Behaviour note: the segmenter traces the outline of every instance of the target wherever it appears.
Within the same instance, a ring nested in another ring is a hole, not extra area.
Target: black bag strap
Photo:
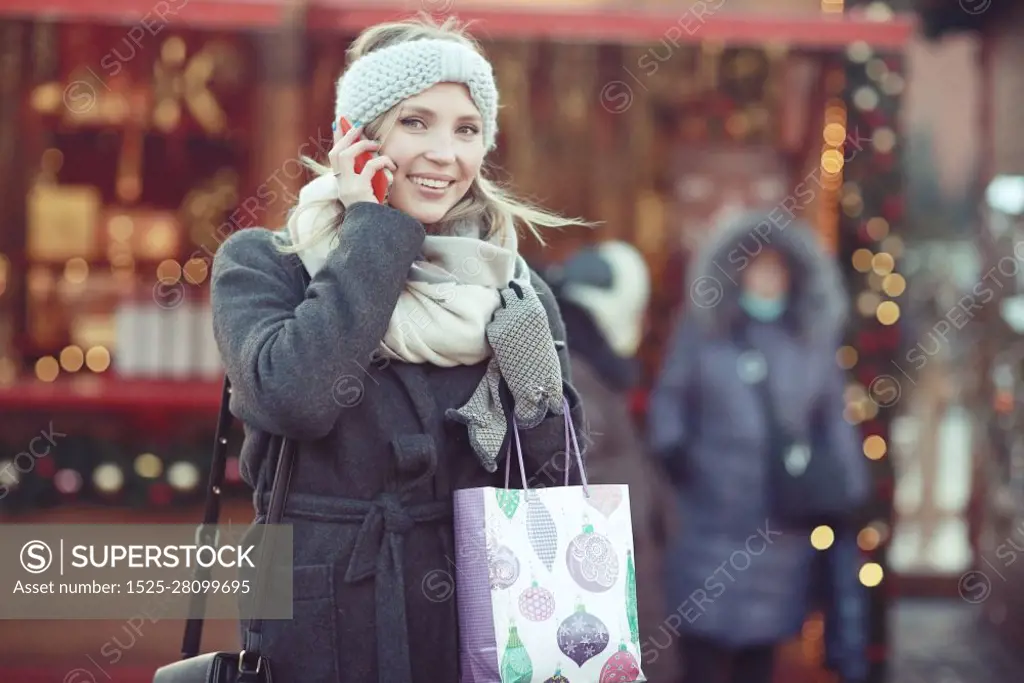
[[[215,530],[220,514],[222,489],[226,472],[228,435],[232,422],[229,406],[231,391],[230,382],[226,374],[223,381],[221,402],[217,424],[203,520],[197,531],[197,543],[215,545],[218,541]],[[279,524],[282,518],[293,469],[295,446],[291,439],[282,438],[279,456],[271,490],[271,502],[265,524]],[[196,617],[187,620],[182,643],[182,660],[199,655],[204,618]],[[253,618],[249,625],[245,656],[258,662],[260,655],[262,624],[262,618]],[[205,612],[206,594],[200,591],[192,594],[190,614],[201,615]],[[262,595],[260,578],[265,565],[262,561],[257,571],[256,590],[257,615]],[[198,580],[209,580],[211,569],[199,566],[195,575]]]
[[[222,386],[222,392],[207,488],[203,520],[197,532],[197,544],[206,545],[213,545],[216,540],[214,528],[219,518],[221,503],[221,492],[226,472],[227,454],[227,437],[231,424],[229,405],[231,389],[229,380],[225,374]],[[186,623],[182,646],[182,660],[198,655],[201,646],[203,623],[203,617],[189,618]],[[205,612],[206,592],[199,591],[192,594],[190,614],[201,615]],[[205,570],[200,566],[196,573],[196,578],[203,581],[203,573],[208,578],[211,571]]]
[[[232,422],[230,410],[230,396],[232,391],[229,378],[225,373],[217,424],[203,520],[197,531],[197,543],[212,544],[217,541],[214,528],[219,520],[222,487],[226,473],[227,459],[227,438]],[[279,455],[271,489],[271,501],[265,524],[279,524],[282,518],[293,469],[296,447],[290,439],[281,437]],[[260,659],[262,624],[262,618],[253,618],[247,629],[246,648],[239,659],[242,667],[252,661],[258,669]],[[187,620],[182,643],[182,660],[199,655],[204,617],[196,617]],[[193,594],[189,614],[200,615],[205,613],[206,595],[201,591]],[[254,613],[258,614],[263,595],[261,575],[265,566],[262,554],[256,576],[256,609]],[[311,277],[296,254],[290,256],[296,262],[304,291],[311,284]],[[211,571],[198,566],[196,575],[199,580],[208,579]]]
[[[222,488],[226,474],[227,458],[227,438],[232,422],[230,407],[231,386],[229,378],[225,373],[217,423],[203,519],[197,530],[197,544],[214,544],[218,541],[215,530],[220,514]],[[271,489],[271,500],[265,524],[277,525],[281,523],[293,472],[296,446],[291,439],[280,437],[280,449]],[[245,647],[239,658],[239,681],[257,678],[262,664],[261,648],[263,618],[252,618],[247,628]],[[182,641],[182,660],[197,656],[200,650],[204,617],[198,616],[187,620]],[[262,579],[268,563],[265,559],[267,553],[264,545],[259,561],[256,576],[255,614],[259,614],[264,595]],[[200,591],[192,594],[190,615],[204,615],[207,595]],[[296,254],[290,257],[296,260],[304,292],[311,282],[311,277]],[[208,580],[212,569],[197,566],[196,579]]]

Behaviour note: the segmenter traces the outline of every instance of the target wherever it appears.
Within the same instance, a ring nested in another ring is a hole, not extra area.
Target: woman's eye
[[[402,125],[405,126],[415,128],[421,128],[426,127],[424,123],[421,119],[415,118],[406,118],[401,121]]]
[[[480,131],[478,126],[471,124],[466,125],[462,126],[458,129],[459,134],[474,135],[479,133]]]

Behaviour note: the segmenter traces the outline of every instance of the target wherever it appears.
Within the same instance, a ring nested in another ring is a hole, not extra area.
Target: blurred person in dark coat
[[[636,355],[642,339],[646,312],[650,296],[650,280],[647,266],[640,252],[625,242],[610,241],[582,249],[563,264],[550,267],[545,273],[554,291],[567,331],[567,344],[572,364],[574,385],[586,409],[590,433],[586,464],[587,479],[592,483],[621,483],[629,486],[637,578],[637,595],[641,643],[645,643],[666,618],[662,573],[666,537],[673,522],[674,500],[662,466],[651,458],[629,410],[629,393],[638,387],[640,368]],[[679,670],[676,652],[643,653],[643,669],[649,681],[669,683],[677,678]]]
[[[728,671],[733,683],[770,683],[778,644],[799,633],[809,605],[808,585],[814,553],[806,530],[788,531],[774,515],[769,503],[769,459],[773,444],[767,407],[761,397],[761,383],[765,381],[777,419],[795,432],[819,434],[814,449],[840,459],[854,500],[867,495],[867,472],[856,430],[843,419],[845,378],[834,357],[846,317],[846,300],[835,263],[820,250],[809,227],[798,222],[776,227],[766,214],[741,213],[724,220],[698,252],[691,271],[689,290],[693,304],[675,331],[648,413],[651,448],[669,469],[675,482],[681,533],[667,550],[667,587],[670,616],[652,643],[663,649],[678,641],[683,654],[686,683],[718,683]]]

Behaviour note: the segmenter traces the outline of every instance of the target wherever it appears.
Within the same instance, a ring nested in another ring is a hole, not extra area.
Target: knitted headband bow
[[[338,80],[335,118],[346,117],[351,123],[372,121],[406,98],[416,95],[439,83],[450,82],[465,84],[483,120],[483,136],[486,149],[492,150],[496,143],[498,95],[490,63],[472,48],[451,40],[439,39],[421,39],[389,46],[369,53],[356,60]]]

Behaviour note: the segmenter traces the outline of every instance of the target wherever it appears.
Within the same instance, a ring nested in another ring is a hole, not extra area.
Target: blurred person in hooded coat
[[[631,245],[615,240],[582,249],[562,264],[547,268],[545,275],[554,292],[566,326],[569,355],[572,361],[574,385],[586,407],[589,432],[586,467],[589,482],[628,484],[636,563],[636,582],[641,644],[646,643],[667,616],[662,576],[664,550],[675,519],[673,493],[662,466],[651,457],[630,413],[629,394],[638,387],[641,369],[637,357],[645,326],[645,316],[650,296],[650,276],[643,256]],[[675,651],[643,653],[642,667],[649,681],[670,683],[680,675]]]
[[[857,431],[843,419],[845,376],[834,359],[846,319],[847,303],[835,262],[821,251],[809,226],[795,221],[779,228],[763,213],[744,213],[725,219],[696,254],[688,289],[693,304],[678,324],[652,397],[648,415],[650,447],[669,470],[676,488],[680,535],[667,551],[666,578],[670,616],[652,642],[656,648],[680,647],[684,662],[686,683],[770,683],[778,645],[799,633],[808,609],[813,549],[806,530],[784,527],[771,505],[769,458],[776,450],[777,423],[804,434],[814,434],[812,453],[835,458],[851,501],[864,501],[868,492],[868,474]],[[771,402],[761,400],[765,387]]]

